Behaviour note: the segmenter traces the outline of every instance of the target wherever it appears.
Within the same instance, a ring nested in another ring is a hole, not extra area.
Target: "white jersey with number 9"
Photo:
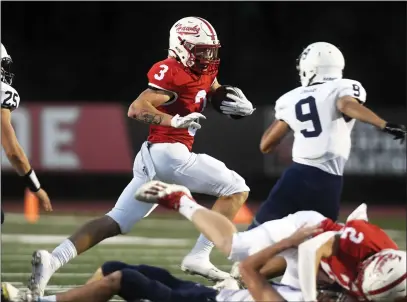
[[[366,100],[366,92],[362,85],[356,81],[348,79],[339,79],[313,85],[306,87],[299,87],[285,94],[277,100],[275,108],[276,113],[275,115],[276,119],[285,121],[294,132],[293,157],[293,161],[302,164],[313,166],[331,174],[342,175],[346,161],[349,157],[351,146],[351,131],[355,122],[342,114],[337,108],[336,103],[339,98],[345,96],[350,96],[356,99],[363,104]]]

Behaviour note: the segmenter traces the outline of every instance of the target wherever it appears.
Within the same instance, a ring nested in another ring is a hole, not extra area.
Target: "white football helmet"
[[[10,72],[11,68],[12,60],[8,53],[7,52],[3,44],[1,42],[1,48],[0,52],[1,58],[1,81],[11,86],[14,75],[14,74]]]
[[[220,61],[218,57],[218,52],[220,45],[216,32],[212,25],[205,19],[198,17],[185,17],[174,24],[170,30],[169,49],[169,56],[176,56],[184,66],[190,69],[195,73],[200,74],[214,74],[217,72]]]
[[[370,301],[393,301],[399,298],[406,297],[407,280],[406,279],[406,252],[404,251],[390,249],[386,249],[370,257],[362,263],[361,275],[358,277],[364,296]]]
[[[306,47],[297,60],[297,69],[299,73],[302,86],[308,86],[314,83],[319,83],[342,78],[342,72],[345,66],[345,60],[340,50],[335,46],[329,43],[323,42],[316,42]]]

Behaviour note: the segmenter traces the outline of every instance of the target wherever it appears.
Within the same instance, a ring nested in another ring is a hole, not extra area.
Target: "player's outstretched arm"
[[[358,102],[356,99],[350,96],[344,96],[339,98],[336,104],[338,110],[347,116],[354,119],[373,125],[387,133],[393,135],[395,140],[400,140],[403,142],[407,134],[405,126],[387,122],[381,118],[372,111]]]
[[[260,151],[264,154],[269,153],[275,150],[275,149],[290,130],[290,129],[289,125],[285,122],[280,120],[275,120],[264,133],[261,139],[260,146]]]
[[[301,290],[305,301],[317,301],[317,278],[320,264],[322,258],[330,257],[335,253],[338,239],[335,232],[329,231],[321,234],[299,245],[298,250],[298,273]]]
[[[285,301],[270,285],[267,278],[265,276],[268,269],[268,273],[277,271],[282,267],[278,267],[281,263],[281,257],[276,257],[276,255],[290,248],[296,247],[307,238],[312,235],[321,231],[318,225],[307,227],[302,227],[290,236],[271,246],[266,248],[259,252],[250,256],[241,262],[239,269],[243,280],[252,296],[255,301]]]
[[[262,268],[274,259],[276,259],[276,255],[292,246],[289,240],[285,239],[257,253],[250,256],[240,263],[239,270],[242,279],[250,293],[255,301],[285,301],[283,297],[269,284],[267,279],[260,272]]]
[[[53,210],[48,196],[46,192],[41,188],[40,183],[34,171],[31,166],[25,153],[18,141],[13,127],[11,123],[11,110],[3,108],[1,110],[1,140],[2,146],[8,159],[18,174],[23,177],[27,187],[39,198],[45,210],[49,211]]]
[[[336,104],[338,110],[344,114],[349,117],[375,126],[380,129],[384,129],[386,125],[386,121],[379,117],[372,111],[358,102],[358,100],[350,96],[344,96],[339,98]]]
[[[128,112],[128,117],[135,119],[138,121],[148,124],[167,126],[170,128],[172,116],[155,109],[170,100],[173,96],[171,92],[162,90],[155,90],[148,88],[142,92],[139,96],[130,106]]]

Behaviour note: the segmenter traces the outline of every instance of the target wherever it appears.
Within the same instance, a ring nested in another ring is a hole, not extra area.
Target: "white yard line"
[[[52,275],[52,278],[64,278],[68,279],[73,278],[83,278],[84,280],[85,281],[93,275],[93,272],[89,273],[56,273]],[[28,272],[22,273],[5,273],[1,273],[2,278],[6,279],[9,278],[27,278],[32,274]],[[182,273],[172,273],[172,275],[176,277],[181,279],[185,279],[186,274]]]
[[[94,216],[43,216],[34,224],[37,226],[78,226],[78,222],[80,224],[95,218]],[[191,229],[193,229],[192,225],[189,221],[180,219],[181,220],[169,219],[162,219],[146,218],[141,221],[137,224],[139,228],[160,229],[167,229],[176,230],[183,229],[186,225],[190,225]],[[7,214],[7,220],[9,224],[26,225],[28,224],[23,214],[9,213],[11,214]]]
[[[149,257],[148,255],[142,256],[135,254],[134,258],[134,262],[141,263],[145,261],[148,262],[152,262],[158,265],[164,265],[169,262],[180,262],[186,254],[180,254],[177,256],[169,256]],[[107,261],[107,257],[109,260],[114,259],[121,258],[122,254],[119,253],[113,254],[109,257],[105,256],[97,255],[97,253],[93,253],[92,255],[85,258],[85,255],[78,257],[75,261],[82,263],[86,263],[93,262],[97,260],[103,261],[100,264],[104,261]],[[1,257],[3,261],[2,266],[7,268],[10,264],[5,262],[10,262],[22,261],[25,263],[30,263],[31,259],[31,254],[19,255],[6,254],[5,256],[4,253]],[[145,253],[149,253],[146,250]]]
[[[85,277],[90,278],[93,274],[93,272],[88,272],[90,273],[56,273],[51,276],[54,278],[87,278]],[[24,273],[6,272],[4,273],[2,272],[1,276],[6,278],[9,277],[13,278],[14,277],[28,277],[32,274],[28,272]]]
[[[157,246],[188,246],[191,244],[191,240],[184,239],[168,238],[153,238],[130,236],[119,236],[107,239],[98,245],[134,245]],[[24,243],[27,244],[58,244],[65,240],[70,235],[42,235],[14,234],[2,234],[1,238],[2,242]]]
[[[94,252],[98,254],[107,254],[112,255],[121,254],[125,255],[129,254],[133,255],[154,257],[159,256],[161,257],[164,253],[162,249],[153,249],[150,247],[134,247],[129,245],[124,247],[122,246],[98,246],[92,250]],[[24,244],[17,246],[2,246],[2,255],[25,255],[29,254],[35,250],[40,249],[53,250],[56,246],[55,244],[49,245],[37,245],[31,244],[28,246]],[[188,248],[178,248],[173,248],[165,250],[165,256],[171,256],[178,255],[183,253],[187,253],[191,250]],[[85,253],[80,257],[94,257]]]
[[[134,236],[119,236],[111,238],[105,240],[99,244],[100,246],[109,245],[134,245],[157,246],[190,246],[193,240],[174,238],[153,238]],[[1,242],[10,242],[28,244],[56,244],[60,243],[70,235],[50,235],[42,234],[38,235],[28,234],[2,234]],[[385,230],[389,235],[391,237],[405,242],[405,232],[397,230]],[[150,252],[159,254],[163,251],[155,251]]]
[[[75,264],[70,263],[63,267],[65,271],[82,270],[82,271],[86,269],[92,270],[96,270],[97,266],[98,265],[94,263],[92,264],[89,263]],[[10,268],[15,269],[26,269],[28,265],[29,267],[29,262],[17,262],[19,261],[12,263],[3,264],[3,268],[6,267],[8,271]],[[155,262],[154,265],[172,269],[178,269],[180,268],[180,264],[175,264],[159,263]],[[217,265],[217,268],[224,270],[230,270],[231,266],[232,265]],[[74,273],[72,272],[64,272],[60,274],[70,273]]]

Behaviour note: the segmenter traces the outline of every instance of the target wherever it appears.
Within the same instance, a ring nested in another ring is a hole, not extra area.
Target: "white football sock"
[[[40,302],[57,302],[56,295],[54,295],[50,296],[38,297],[39,298],[35,301]]]
[[[57,247],[51,253],[53,260],[52,266],[55,272],[57,270],[61,267],[77,256],[77,251],[73,243],[68,239],[66,239]]]
[[[192,220],[192,215],[199,209],[203,209],[204,207],[198,204],[193,200],[189,198],[190,197],[183,195],[180,200],[180,205],[179,212],[189,220]]]
[[[202,257],[207,257],[209,258],[210,253],[212,250],[214,246],[215,245],[202,234],[201,233],[194,247],[190,253],[190,255],[196,255]]]

